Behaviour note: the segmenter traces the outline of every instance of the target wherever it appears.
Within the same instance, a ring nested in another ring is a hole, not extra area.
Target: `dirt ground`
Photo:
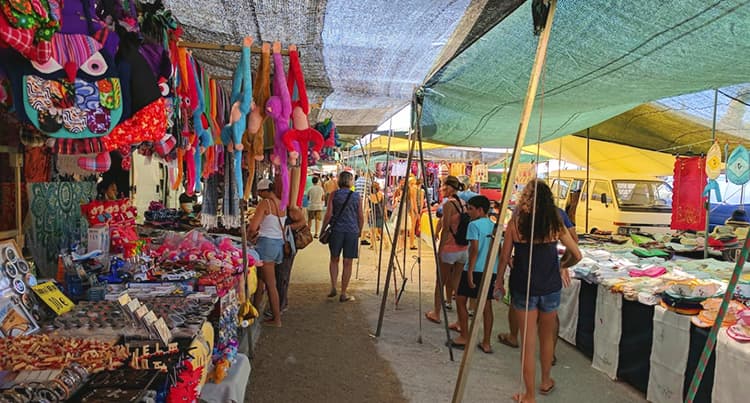
[[[435,271],[434,257],[423,243],[421,279],[415,252],[409,251],[404,269],[395,274],[397,285],[401,286],[403,276],[407,278],[405,291],[397,308],[394,303],[394,284],[392,279],[380,337],[372,338],[377,326],[388,254],[384,253],[379,296],[375,294],[377,274],[378,253],[362,247],[358,279],[352,278],[351,294],[357,298],[356,302],[344,303],[328,299],[328,252],[325,246],[315,242],[298,255],[292,273],[288,311],[284,314],[282,329],[263,327],[255,351],[245,402],[427,402],[451,402],[463,352],[455,349],[453,361],[449,358],[444,327],[425,321],[422,315],[431,305]],[[552,371],[558,387],[549,396],[536,396],[539,402],[553,402],[585,401],[615,403],[644,402],[644,396],[626,384],[611,380],[591,367],[591,362],[573,347],[561,341],[557,350],[558,364]],[[469,368],[469,376],[463,402],[509,401],[520,388],[519,351],[500,344],[493,338],[494,354],[475,353]],[[493,334],[507,330],[507,306],[495,302]],[[449,321],[455,321],[455,313],[449,312]]]

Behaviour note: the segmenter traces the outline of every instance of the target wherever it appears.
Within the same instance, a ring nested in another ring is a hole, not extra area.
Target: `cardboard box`
[[[110,236],[109,227],[105,225],[97,225],[99,226],[90,227],[88,230],[88,243],[87,250],[90,252],[98,249],[102,251],[105,255],[108,254],[110,247]]]

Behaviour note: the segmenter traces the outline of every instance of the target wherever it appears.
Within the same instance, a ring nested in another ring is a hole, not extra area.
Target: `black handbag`
[[[323,244],[329,244],[331,234],[334,227],[339,214],[344,210],[354,192],[350,191],[341,209],[337,214],[332,216],[325,228],[320,232],[319,241]],[[331,199],[331,209],[333,206],[333,202]]]

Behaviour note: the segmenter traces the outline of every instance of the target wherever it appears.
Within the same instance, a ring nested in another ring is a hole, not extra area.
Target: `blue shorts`
[[[525,305],[526,301],[526,295],[511,291],[511,303],[514,308],[519,310],[538,310],[545,313],[554,312],[559,308],[561,300],[561,292],[559,289],[558,291],[548,294],[540,296],[529,296],[529,305],[528,309]]]
[[[359,238],[359,233],[353,233],[332,231],[329,243],[329,250],[332,257],[339,257],[342,253],[343,249],[343,257],[346,259],[353,259],[358,258]]]
[[[255,245],[255,249],[263,262],[273,262],[279,265],[282,261],[284,256],[283,248],[284,248],[284,239],[276,239],[264,237],[259,237]]]

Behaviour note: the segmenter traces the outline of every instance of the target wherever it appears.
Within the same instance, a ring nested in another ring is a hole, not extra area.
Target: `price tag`
[[[60,315],[69,311],[74,307],[74,303],[58,289],[54,283],[48,281],[32,287],[34,291],[56,314]]]

